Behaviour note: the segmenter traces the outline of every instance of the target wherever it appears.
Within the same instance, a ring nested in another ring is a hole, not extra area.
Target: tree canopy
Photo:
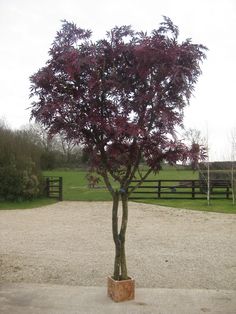
[[[32,104],[32,116],[46,127],[51,134],[62,133],[74,141],[83,145],[90,157],[91,164],[98,173],[102,175],[105,183],[113,198],[112,217],[112,229],[115,246],[115,258],[113,278],[117,280],[128,279],[125,250],[125,238],[128,216],[128,195],[133,191],[128,190],[129,185],[136,173],[140,174],[142,182],[151,171],[158,171],[163,161],[173,163],[190,158],[196,159],[201,155],[200,147],[188,148],[176,138],[176,127],[183,124],[183,110],[188,103],[196,82],[201,72],[200,63],[205,57],[206,47],[194,44],[188,39],[181,43],[178,42],[178,29],[169,18],[165,17],[159,28],[155,30],[149,35],[143,32],[136,32],[129,26],[114,27],[103,40],[91,41],[91,31],[78,28],[75,24],[64,21],[61,29],[58,33],[49,52],[50,58],[44,67],[31,77],[31,96],[36,99]],[[150,168],[144,175],[138,171],[142,157]],[[122,204],[122,216],[119,232],[118,228],[118,205],[121,198]],[[111,177],[119,183],[119,187],[115,189],[111,182]]]
[[[83,145],[89,153],[93,167],[103,176],[108,187],[112,190],[108,179],[109,175],[119,182],[121,188],[126,188],[138,168],[141,158],[145,160],[150,169],[156,171],[160,169],[161,162],[166,161],[172,163],[185,160],[190,157],[193,152],[177,139],[176,132],[176,126],[181,126],[183,122],[183,110],[189,101],[198,78],[201,73],[200,64],[205,57],[206,47],[198,44],[193,44],[189,38],[180,43],[178,39],[179,31],[169,18],[165,17],[160,26],[149,34],[135,31],[129,26],[115,27],[107,33],[104,39],[93,41],[91,31],[80,28],[73,23],[63,21],[62,28],[57,34],[49,52],[50,57],[45,66],[31,77],[31,95],[34,99],[32,106],[32,117],[47,127],[52,134],[63,132],[69,138]],[[193,151],[195,155],[201,153]]]

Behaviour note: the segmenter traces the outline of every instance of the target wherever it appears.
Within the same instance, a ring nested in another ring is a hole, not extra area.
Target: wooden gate
[[[45,183],[46,181],[45,188],[45,192],[47,197],[51,198],[55,198],[62,202],[63,198],[63,182],[62,177],[58,177],[52,176],[54,177],[50,176],[52,177],[45,177]]]

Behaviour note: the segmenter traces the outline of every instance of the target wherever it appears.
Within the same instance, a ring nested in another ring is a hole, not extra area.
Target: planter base
[[[133,300],[135,296],[135,280],[132,278],[125,280],[118,281],[113,279],[112,277],[108,277],[108,291],[107,289],[108,295],[113,301],[118,302],[130,300]]]

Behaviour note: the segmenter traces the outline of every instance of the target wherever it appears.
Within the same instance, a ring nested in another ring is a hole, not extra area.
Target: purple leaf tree
[[[57,34],[49,52],[50,57],[45,66],[31,77],[32,117],[45,126],[52,135],[62,132],[76,143],[80,143],[89,152],[92,166],[103,178],[107,188],[111,194],[113,199],[112,216],[112,227],[115,246],[115,258],[113,279],[123,280],[128,278],[125,253],[125,238],[128,216],[128,187],[131,181],[138,172],[141,159],[145,159],[149,171],[141,175],[141,181],[145,180],[151,171],[158,171],[163,160],[173,164],[179,161],[185,161],[190,158],[194,160],[201,155],[199,151],[189,149],[177,139],[176,128],[182,125],[184,108],[188,103],[198,78],[201,73],[200,64],[205,57],[206,47],[193,43],[188,39],[180,43],[178,41],[178,29],[169,18],[165,17],[158,29],[153,30],[150,35],[132,30],[130,26],[115,27],[107,33],[105,38],[94,42],[91,38],[91,32],[77,27],[75,24],[63,21],[62,28]],[[122,205],[122,217],[119,225],[118,221],[118,205],[120,200]],[[114,180],[119,187],[114,188]]]

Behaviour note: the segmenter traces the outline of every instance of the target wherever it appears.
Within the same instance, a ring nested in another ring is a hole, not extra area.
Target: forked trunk
[[[112,225],[113,237],[115,245],[115,254],[114,271],[113,278],[116,280],[124,280],[128,279],[126,262],[125,247],[125,238],[127,226],[128,216],[128,197],[126,193],[120,193],[116,191],[113,196],[113,202],[112,221]],[[119,201],[121,197],[122,205],[122,218],[121,223],[120,230],[119,232],[118,219],[118,211]]]

